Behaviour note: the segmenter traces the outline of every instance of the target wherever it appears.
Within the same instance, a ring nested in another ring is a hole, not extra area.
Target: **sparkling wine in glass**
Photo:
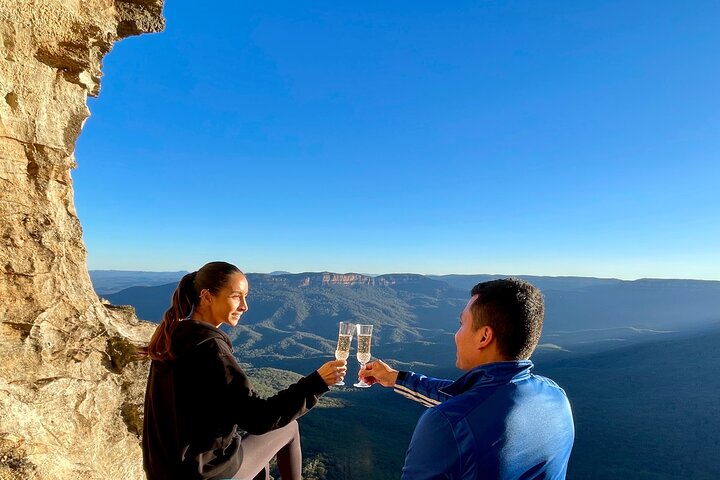
[[[348,358],[353,334],[355,330],[355,325],[348,322],[340,322],[339,327],[339,335],[337,345],[335,352],[335,358],[338,360],[347,360]],[[334,385],[346,385],[342,380]]]
[[[357,359],[361,365],[361,369],[365,369],[365,364],[370,361],[371,355],[370,351],[371,347],[373,325],[357,325]],[[372,386],[361,380],[357,383],[353,385],[356,387],[365,388]]]

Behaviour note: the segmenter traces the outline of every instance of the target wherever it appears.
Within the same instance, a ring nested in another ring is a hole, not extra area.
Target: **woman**
[[[146,474],[150,480],[183,479],[240,479],[267,478],[267,464],[276,453],[282,480],[300,480],[302,459],[296,419],[315,405],[328,386],[338,382],[346,373],[346,362],[336,360],[325,363],[316,371],[268,399],[262,399],[253,392],[250,381],[235,360],[229,337],[218,328],[223,323],[236,326],[242,314],[248,310],[247,297],[249,288],[247,278],[237,267],[225,262],[212,262],[182,278],[172,297],[172,302],[144,353],[152,358],[146,393],[143,435],[143,457]]]

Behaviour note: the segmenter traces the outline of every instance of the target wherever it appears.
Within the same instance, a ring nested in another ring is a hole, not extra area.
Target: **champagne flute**
[[[357,358],[361,365],[361,370],[365,368],[365,364],[370,361],[371,355],[370,353],[373,325],[357,325],[357,339],[358,343],[357,350]],[[364,382],[364,380],[361,380],[353,385],[356,387],[365,388],[372,386]]]
[[[348,358],[353,334],[355,329],[355,325],[349,322],[339,322],[339,335],[337,345],[335,352],[335,358],[338,360],[347,360]],[[339,385],[341,386],[346,384],[341,380],[334,385]]]

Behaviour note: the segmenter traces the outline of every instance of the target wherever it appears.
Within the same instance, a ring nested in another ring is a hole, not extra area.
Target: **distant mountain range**
[[[475,283],[499,277],[486,275],[428,277],[414,274],[393,274],[374,276],[322,272],[295,274],[248,274],[250,311],[243,317],[242,324],[229,333],[247,358],[306,358],[331,354],[334,349],[338,321],[375,324],[374,342],[380,352],[386,352],[402,362],[412,362],[418,349],[425,349],[423,362],[439,365],[455,360],[446,353],[452,347],[459,314],[469,298],[469,290]],[[685,280],[645,280],[629,281],[576,277],[524,277],[543,290],[546,300],[546,319],[540,352],[595,351],[639,341],[677,331],[687,331],[720,321],[720,282]],[[103,296],[113,303],[133,305],[140,318],[158,322],[169,305],[169,300],[176,286],[175,282],[163,285],[132,287]],[[411,355],[406,354],[408,344],[412,344]]]
[[[716,374],[720,362],[720,282],[645,279],[635,281],[574,277],[524,277],[543,290],[546,298],[546,323],[541,345],[533,356],[537,372],[555,379],[568,393],[576,421],[576,441],[567,478],[572,479],[607,480],[613,479],[666,480],[681,478],[708,480],[720,478],[720,463],[716,461],[720,440],[720,378]],[[286,371],[309,373],[333,355],[339,320],[375,324],[373,355],[399,367],[446,378],[456,378],[453,335],[473,284],[498,277],[494,275],[425,276],[409,274],[371,275],[326,273],[274,274],[247,274],[250,283],[249,310],[238,327],[228,330],[238,354],[265,395],[298,377]],[[304,453],[322,463],[330,480],[387,480],[399,478],[404,453],[422,407],[386,389],[375,387],[365,390],[332,388],[326,408],[314,410],[301,420]],[[178,280],[168,284],[135,286],[103,296],[113,303],[133,305],[141,318],[159,321]],[[357,363],[351,359],[349,378],[356,376]]]
[[[92,270],[89,272],[95,291],[100,295],[105,295],[114,293],[130,287],[139,286],[152,286],[165,284],[179,281],[187,272],[183,271],[171,272],[119,271],[121,270]]]

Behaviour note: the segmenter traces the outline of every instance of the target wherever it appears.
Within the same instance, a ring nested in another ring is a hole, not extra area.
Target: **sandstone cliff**
[[[0,478],[26,479],[143,479],[138,434],[138,425],[147,365],[129,361],[133,343],[145,342],[153,329],[135,318],[133,311],[103,306],[94,293],[88,276],[81,229],[74,207],[70,170],[75,166],[74,146],[88,113],[86,98],[99,92],[102,59],[117,39],[163,29],[162,0],[0,0],[0,232],[2,243],[0,255]]]
[[[422,283],[429,284],[433,284],[440,288],[442,283],[428,278],[418,274],[390,274],[375,276],[371,276],[354,273],[345,273],[343,274],[328,272],[276,275],[264,280],[267,282],[284,282],[289,281],[296,284],[301,287],[324,285],[334,285],[351,286],[358,285],[381,286],[389,286],[401,284]]]

